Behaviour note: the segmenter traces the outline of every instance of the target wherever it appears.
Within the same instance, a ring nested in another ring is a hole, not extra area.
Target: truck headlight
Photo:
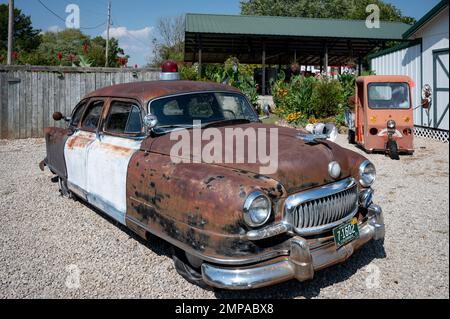
[[[272,207],[270,199],[261,191],[255,191],[250,194],[245,201],[243,209],[244,213],[244,220],[247,225],[251,227],[257,227],[261,226],[267,222],[270,217],[271,213],[271,207]]]
[[[390,129],[395,129],[396,127],[396,122],[393,120],[389,120],[387,123],[387,128]]]
[[[374,182],[376,178],[376,171],[375,167],[370,161],[366,160],[367,161],[362,162],[359,168],[359,180],[360,184],[364,187],[370,187]]]

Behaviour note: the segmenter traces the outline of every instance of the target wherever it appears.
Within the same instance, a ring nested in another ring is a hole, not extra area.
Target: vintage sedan
[[[319,136],[310,135],[303,131],[263,124],[246,97],[236,89],[227,85],[173,80],[122,84],[101,89],[89,94],[76,105],[70,117],[64,117],[60,112],[54,113],[54,120],[67,120],[67,128],[45,128],[47,155],[40,165],[42,170],[46,166],[58,179],[61,193],[68,197],[75,197],[92,205],[146,240],[152,234],[164,239],[174,247],[173,259],[176,269],[187,280],[200,286],[230,289],[248,289],[266,286],[293,279],[304,281],[312,279],[316,271],[344,261],[370,240],[382,240],[384,236],[384,222],[381,208],[372,201],[372,186],[376,174],[374,165],[362,156],[339,146]],[[178,141],[171,138],[171,133],[184,130],[192,134],[195,120],[201,120],[202,127],[214,127],[216,132],[223,133],[230,128],[252,129],[269,134],[276,128],[278,136],[278,167],[273,173],[261,174],[261,163],[250,161],[247,152],[243,161],[228,161],[209,163],[202,161],[174,161],[171,151]]]

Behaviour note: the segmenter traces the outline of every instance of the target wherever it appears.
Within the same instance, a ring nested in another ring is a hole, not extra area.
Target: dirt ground
[[[416,155],[403,156],[400,161],[393,161],[380,154],[366,155],[377,166],[378,176],[375,186],[375,202],[381,205],[385,213],[386,235],[384,246],[373,242],[366,246],[345,263],[316,273],[314,280],[303,283],[292,281],[267,288],[241,292],[207,291],[188,283],[176,273],[170,255],[170,245],[155,237],[146,243],[126,229],[82,203],[60,197],[57,184],[51,183],[51,173],[39,171],[38,164],[44,157],[45,147],[42,138],[10,141],[0,139],[0,298],[223,298],[449,298],[449,144],[416,138]],[[345,136],[340,136],[338,143],[358,152],[363,152],[346,143]]]

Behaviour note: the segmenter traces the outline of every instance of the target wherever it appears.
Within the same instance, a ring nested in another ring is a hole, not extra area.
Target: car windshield
[[[410,108],[409,87],[407,83],[371,83],[368,87],[368,91],[369,107],[373,109],[406,109]]]
[[[202,125],[207,124],[224,122],[254,122],[258,121],[258,117],[254,110],[245,97],[240,94],[220,92],[208,92],[204,93],[192,93],[163,98],[150,102],[150,113],[156,116],[158,120],[157,128],[161,128],[192,127],[194,121],[201,121]]]

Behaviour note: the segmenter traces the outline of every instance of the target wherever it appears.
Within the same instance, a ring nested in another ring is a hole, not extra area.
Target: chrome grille
[[[346,220],[354,216],[358,207],[358,191],[357,186],[354,180],[350,178],[333,184],[309,191],[291,196],[287,200],[285,205],[286,213],[286,217],[295,228],[295,231],[301,235],[310,235],[324,232],[336,226]]]

